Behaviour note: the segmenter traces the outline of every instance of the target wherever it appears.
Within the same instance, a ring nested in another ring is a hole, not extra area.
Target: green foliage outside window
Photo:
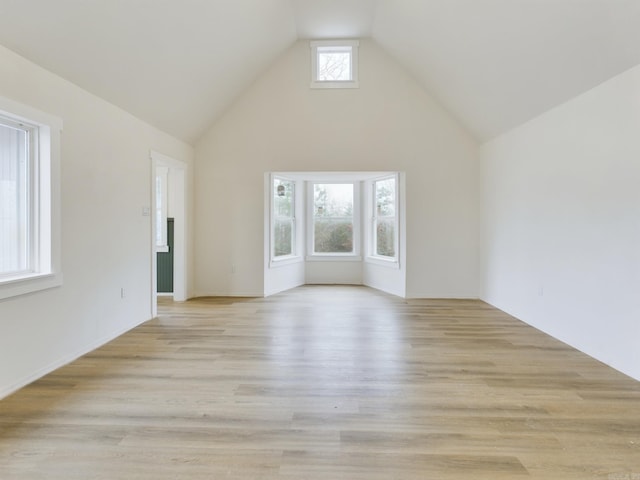
[[[350,253],[354,252],[353,239],[353,207],[354,189],[353,184],[314,184],[314,253]]]
[[[387,219],[383,220],[379,220],[376,227],[376,254],[381,256],[394,257],[395,255],[395,240],[394,223],[393,219]]]
[[[396,257],[395,238],[396,192],[395,178],[390,178],[381,180],[375,182],[375,202],[376,206],[375,219],[375,254],[380,256],[391,257]]]
[[[274,232],[273,231],[274,245],[274,257],[290,255],[294,254],[293,247],[294,229],[293,231],[295,201],[294,194],[294,182],[275,178],[273,184]]]

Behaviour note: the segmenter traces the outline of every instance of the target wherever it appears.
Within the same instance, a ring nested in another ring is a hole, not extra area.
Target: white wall
[[[477,143],[418,84],[374,43],[365,39],[360,45],[360,89],[310,90],[310,50],[308,42],[299,42],[282,55],[200,140],[196,146],[196,253],[198,260],[196,275],[196,293],[202,295],[264,295],[264,173],[270,171],[405,171],[407,210],[407,295],[415,297],[478,297],[477,256]]]
[[[363,285],[363,261],[307,261],[305,267],[305,284],[331,284],[354,285]]]
[[[151,317],[151,218],[142,216],[142,207],[151,205],[151,175],[150,148],[192,164],[193,149],[183,143],[33,64],[0,46],[0,95],[59,117],[63,120],[61,159],[62,223],[62,264],[64,283],[62,287],[0,301],[0,397],[147,320]],[[125,288],[126,298],[120,298],[120,287]]]
[[[640,380],[640,207],[640,67],[636,67],[528,123],[482,146],[482,298],[494,305],[627,374]]]

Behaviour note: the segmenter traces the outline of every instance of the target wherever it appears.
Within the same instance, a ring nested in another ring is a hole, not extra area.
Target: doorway
[[[174,301],[185,301],[187,297],[186,271],[187,265],[186,224],[186,174],[187,164],[157,152],[151,150],[152,173],[151,177],[152,193],[151,223],[152,257],[152,294],[151,303],[152,317],[157,316],[158,278],[158,253],[167,251],[158,243],[158,227],[172,217],[172,244],[171,248],[173,296]],[[157,200],[156,192],[159,172],[166,172],[164,203]],[[159,211],[159,207],[164,207],[164,215]],[[167,232],[168,222],[163,226]]]

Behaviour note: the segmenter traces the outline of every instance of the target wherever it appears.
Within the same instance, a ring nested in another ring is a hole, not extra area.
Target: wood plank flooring
[[[307,286],[265,299],[200,299],[181,304],[162,301],[160,316],[90,354],[0,401],[0,480],[168,479],[357,480],[469,479],[573,479],[640,480],[640,384],[477,300],[404,300],[362,287]]]

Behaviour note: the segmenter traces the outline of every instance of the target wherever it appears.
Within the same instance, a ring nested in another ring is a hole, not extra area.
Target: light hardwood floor
[[[160,316],[0,402],[0,479],[111,479],[220,479],[308,480],[344,479],[365,480],[438,479],[571,479],[640,480],[640,384],[478,300],[404,300],[362,287],[307,286],[265,299],[200,299],[181,304],[161,301]]]

